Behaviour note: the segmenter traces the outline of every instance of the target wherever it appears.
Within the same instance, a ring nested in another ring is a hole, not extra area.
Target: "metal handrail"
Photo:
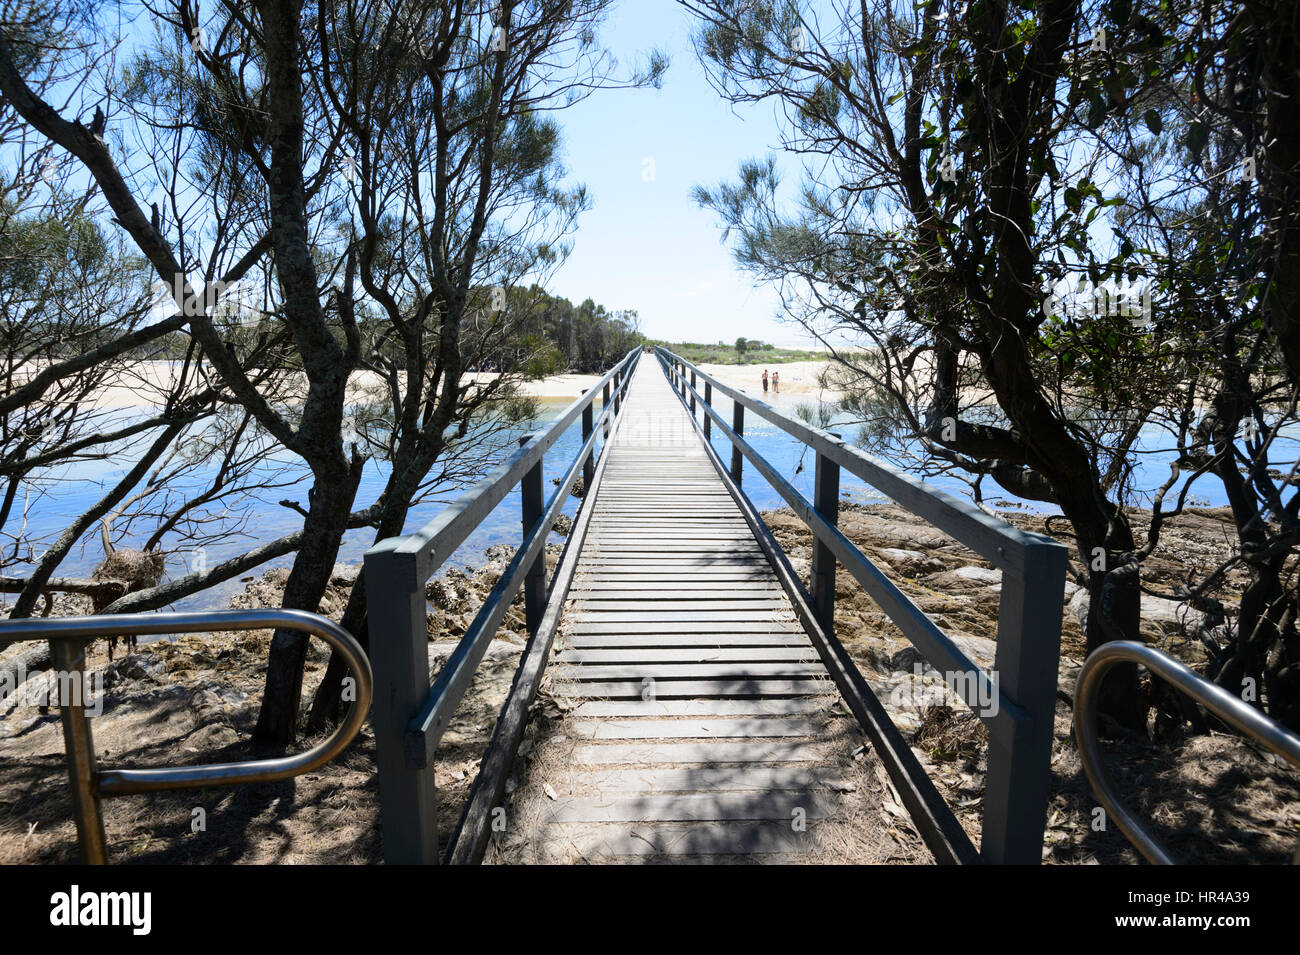
[[[544,430],[525,438],[519,450],[417,532],[378,541],[364,556],[364,570],[370,609],[371,654],[379,689],[374,714],[385,861],[392,863],[439,862],[433,770],[434,752],[456,708],[463,697],[515,595],[523,588],[526,600],[526,625],[531,636],[538,633],[549,597],[544,551],[545,542],[579,474],[584,475],[589,493],[595,470],[595,442],[603,434],[607,442],[643,348],[636,346]],[[523,541],[433,683],[429,675],[426,584],[441,565],[517,484],[521,490]],[[542,466],[545,453],[581,415],[584,443],[549,499],[544,495]],[[596,396],[603,396],[600,415],[593,413]]]
[[[817,620],[832,644],[838,643],[833,632],[835,565],[838,560],[931,664],[945,673],[966,675],[953,687],[989,729],[990,743],[981,853],[985,861],[1039,863],[1046,818],[1066,557],[1066,547],[1049,538],[1023,530],[872,458],[827,431],[805,424],[722,382],[666,349],[656,345],[656,355],[692,418],[698,403],[704,412],[706,445],[714,426],[733,444],[731,478],[739,490],[746,457],[812,531],[815,540],[809,587]],[[991,673],[975,663],[838,528],[839,471],[843,468],[998,566],[1003,572],[995,662]],[[744,411],[750,409],[810,448],[816,453],[815,500],[810,502],[743,437]],[[734,402],[731,426],[712,406],[715,389]],[[851,659],[844,664],[848,681],[861,679]]]
[[[214,786],[274,782],[307,773],[331,761],[351,743],[364,723],[373,696],[373,679],[369,662],[356,640],[337,623],[316,614],[297,610],[255,609],[188,613],[125,614],[83,617],[13,619],[0,621],[0,649],[18,642],[47,639],[52,643],[55,669],[74,676],[84,687],[85,645],[98,638],[142,635],[284,628],[320,637],[339,653],[356,680],[356,697],[343,723],[325,740],[301,753],[282,757],[183,767],[98,770],[84,698],[60,703],[79,841],[86,864],[107,863],[107,846],[100,806],[103,797]]]
[[[1286,760],[1294,767],[1300,768],[1300,737],[1266,716],[1255,707],[1158,650],[1134,641],[1112,641],[1099,646],[1087,657],[1078,677],[1075,692],[1073,724],[1081,761],[1093,790],[1108,817],[1113,817],[1122,832],[1150,863],[1170,866],[1176,862],[1119,798],[1113,778],[1104,765],[1096,725],[1096,715],[1102,678],[1113,666],[1125,662],[1139,663],[1189,696],[1229,724]]]

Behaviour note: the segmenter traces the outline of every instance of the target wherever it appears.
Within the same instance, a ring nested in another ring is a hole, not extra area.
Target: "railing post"
[[[1031,543],[1026,546],[1023,577],[1004,570],[993,673],[996,690],[1025,710],[1029,720],[1018,725],[1013,744],[1009,748],[990,734],[980,854],[986,862],[998,864],[1041,864],[1047,809],[1060,645],[1060,632],[1067,549],[1056,543]]]
[[[372,724],[375,733],[383,852],[387,864],[435,864],[439,861],[433,765],[411,768],[406,759],[405,739],[409,723],[429,693],[427,600],[425,594],[426,574],[418,554],[374,548],[363,557],[370,637],[369,654],[374,676]],[[390,546],[401,539],[391,539]]]
[[[602,406],[602,410],[608,407],[610,402],[610,384],[608,380],[603,384]],[[611,415],[606,415],[604,419],[603,432],[604,430],[603,439],[607,442],[609,437],[611,428]]]
[[[590,394],[593,389],[588,389],[587,393],[590,399],[582,411],[582,437],[584,446],[594,430],[594,413],[593,409],[594,401],[594,395]],[[592,453],[588,454],[583,466],[584,495],[590,490],[594,475],[594,456],[595,452],[593,447]]]
[[[527,630],[531,635],[536,633],[545,611],[546,597],[546,571],[545,546],[537,554],[532,566],[526,570],[523,586],[525,601]],[[543,461],[540,457],[537,462],[521,479],[522,522],[523,532],[525,538],[542,517],[544,509]],[[535,436],[530,434],[519,438],[521,447]]]
[[[743,473],[743,455],[739,447],[733,443],[731,463],[731,476],[738,486],[742,483]],[[744,406],[739,400],[733,399],[733,408],[732,429],[738,437],[743,437],[744,429]]]
[[[827,545],[818,539],[814,543],[810,580],[810,589],[816,614],[824,630],[829,634],[834,634],[834,613],[836,564],[834,554]],[[840,465],[819,452],[816,454],[814,488],[814,509],[832,526],[838,526],[838,510],[840,475]],[[837,443],[841,443],[839,435],[834,435]]]
[[[696,415],[696,400],[694,391],[692,390],[690,400],[690,409],[693,419]],[[696,372],[692,369],[690,373],[690,382],[692,389],[696,388],[697,382]]]
[[[704,402],[707,407],[704,409],[703,422],[704,433],[706,440],[711,440],[712,418],[708,410],[712,406],[712,387],[710,382],[705,382]]]
[[[83,863],[89,865],[103,865],[107,863],[107,843],[96,786],[96,760],[91,728],[85,713],[86,698],[89,687],[84,675],[86,643],[71,639],[50,640],[52,660],[56,675],[54,686],[61,717],[74,816]]]

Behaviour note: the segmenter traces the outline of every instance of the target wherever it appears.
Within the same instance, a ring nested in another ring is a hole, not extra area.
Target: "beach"
[[[821,390],[820,378],[829,361],[802,361],[785,363],[733,365],[701,364],[700,369],[725,384],[761,398],[763,394],[761,377],[764,370],[780,374],[780,394],[793,394],[830,401],[838,398],[837,393]],[[175,379],[179,364],[167,361],[139,361],[124,367],[94,396],[94,408],[103,410],[152,407],[160,407]],[[560,374],[520,383],[521,393],[540,399],[575,399],[600,382],[602,376],[595,374]],[[372,372],[354,374],[348,382],[352,398],[381,393],[382,380]],[[480,372],[463,375],[463,383],[485,385],[498,378],[498,374]],[[647,355],[641,360],[654,360]]]

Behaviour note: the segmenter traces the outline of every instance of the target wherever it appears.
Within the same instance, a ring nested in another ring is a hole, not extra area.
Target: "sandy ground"
[[[701,369],[724,383],[758,397],[763,397],[761,376],[764,369],[780,375],[779,394],[794,394],[833,400],[839,396],[820,387],[820,376],[829,363],[824,361],[806,361],[774,364],[724,365],[703,364]],[[161,405],[174,381],[175,369],[173,363],[162,361],[137,362],[124,370],[96,395],[95,408],[107,410]],[[576,399],[599,382],[602,376],[591,374],[562,374],[522,383],[521,390],[529,396],[544,399]],[[350,389],[355,397],[374,390],[382,384],[377,377],[369,374],[358,374],[350,382]],[[486,384],[499,377],[492,373],[472,373],[464,376],[464,383]]]
[[[153,406],[160,406],[174,381],[174,367],[169,361],[138,362],[125,370],[96,396],[95,407],[105,410]],[[601,380],[599,375],[559,375],[523,383],[521,390],[529,396],[540,398],[577,398]],[[350,380],[349,387],[353,397],[358,397],[367,392],[374,392],[382,384],[377,376],[359,373]],[[500,376],[490,373],[472,373],[464,376],[463,383],[486,384]]]
[[[761,378],[764,370],[780,376],[779,387],[769,394],[790,394],[821,398],[828,401],[837,399],[839,394],[821,388],[821,376],[829,365],[829,361],[801,361],[784,363],[732,365],[700,364],[700,369],[723,383],[759,398],[764,397]]]
[[[113,859],[119,862],[377,862],[381,859],[372,735],[369,726],[341,759],[317,772],[277,785],[127,797],[106,802],[106,822]],[[1198,863],[1287,863],[1300,840],[1300,773],[1233,734],[1186,735],[1178,727],[1159,740],[1139,738],[1107,743],[1107,760],[1139,817],[1154,820],[1159,835],[1180,859]],[[95,742],[104,765],[155,765],[243,758],[260,699],[269,633],[215,635],[148,644],[108,665],[102,644],[94,648],[90,665],[106,674],[104,714],[95,721]],[[979,838],[988,742],[985,730],[930,677],[919,674],[917,654],[858,585],[841,571],[837,580],[837,633],[973,840]],[[995,649],[999,574],[965,548],[895,506],[845,504],[841,525],[847,535],[973,658],[987,666]],[[57,711],[0,703],[0,864],[74,861],[75,849]],[[1074,680],[1084,652],[1076,601],[1065,608],[1045,863],[1131,864],[1140,860],[1121,833],[1092,829],[1096,801],[1082,772],[1070,724]],[[462,807],[523,649],[523,616],[517,599],[455,716],[436,758],[440,831],[449,833]],[[430,584],[429,657],[436,673],[510,559],[510,548],[499,548],[480,571],[453,573]],[[877,762],[866,747],[862,754],[862,813],[848,834],[856,839],[887,822],[890,838],[871,845],[835,845],[839,858],[923,862],[914,831],[874,772]],[[1149,566],[1152,589],[1166,590],[1190,568],[1200,572],[1220,559],[1222,512],[1196,510],[1171,523],[1160,557]],[[1172,601],[1143,600],[1143,638],[1195,667],[1202,662],[1198,644],[1186,638],[1187,619]],[[801,573],[806,572],[811,552],[810,533],[788,510],[763,515]],[[273,570],[246,583],[234,606],[275,606],[284,583],[284,570]],[[565,716],[544,690],[536,708],[532,739],[553,729]],[[337,619],[356,570],[338,572],[320,611]],[[521,751],[513,783],[526,785],[534,763],[549,756],[536,748]],[[322,673],[327,654],[313,641],[305,680],[308,696]],[[1042,518],[1010,515],[1017,525],[1042,532]],[[507,862],[519,848],[509,833],[497,850]],[[192,828],[195,808],[205,809],[207,829]]]

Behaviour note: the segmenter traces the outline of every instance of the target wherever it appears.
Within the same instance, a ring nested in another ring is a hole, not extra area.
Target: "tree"
[[[910,426],[936,460],[987,476],[1018,497],[1057,503],[1071,523],[1091,600],[1087,629],[1088,646],[1138,634],[1137,542],[1128,515],[1115,494],[1125,458],[1164,382],[1158,375],[1148,396],[1112,394],[1096,415],[1077,415],[1071,405],[1079,376],[1062,365],[1043,291],[1074,265],[1099,284],[1118,275],[1125,256],[1097,258],[1090,248],[1088,225],[1112,203],[1089,174],[1089,155],[1079,148],[1078,112],[1106,89],[1107,77],[1077,67],[1089,45],[1087,22],[1076,2],[1045,3],[1024,19],[1000,2],[971,2],[965,14],[934,0],[905,11],[886,3],[845,6],[834,22],[808,22],[795,4],[686,3],[702,20],[696,46],[720,91],[736,102],[772,99],[784,107],[790,152],[816,155],[821,174],[801,185],[798,214],[783,215],[775,161],[746,162],[736,182],[696,193],[736,235],[737,257],[758,274],[782,282],[791,315],[821,336],[863,390]],[[1133,669],[1107,680],[1102,710],[1126,727],[1143,725]],[[1133,337],[1129,326],[1104,313],[1086,334],[1104,342]],[[839,352],[825,334],[832,330],[853,332],[872,349],[856,357]]]
[[[1192,4],[1048,2],[1023,15],[1008,4],[986,0],[961,7],[931,1],[904,12],[887,3],[846,6],[833,21],[809,22],[794,3],[687,3],[702,20],[696,46],[721,92],[735,101],[774,100],[786,109],[789,151],[819,157],[798,194],[797,213],[784,213],[775,161],[746,162],[736,182],[696,192],[734,234],[739,261],[783,286],[790,316],[818,334],[849,331],[870,348],[852,355],[832,349],[869,437],[902,451],[898,436],[918,438],[925,454],[913,464],[969,474],[977,498],[984,477],[1022,498],[1054,502],[1070,521],[1088,594],[1087,646],[1138,634],[1140,571],[1167,520],[1181,512],[1193,483],[1208,473],[1224,480],[1256,578],[1222,682],[1236,688],[1240,675],[1262,675],[1280,712],[1292,713],[1287,681],[1296,679],[1292,599],[1277,577],[1292,565],[1290,534],[1296,505],[1266,463],[1277,434],[1294,416],[1294,399],[1269,355],[1288,352],[1291,279],[1275,277],[1294,245],[1295,136],[1278,128],[1282,91],[1296,88],[1295,36],[1279,37],[1262,25],[1281,12],[1265,2],[1240,13]],[[1140,541],[1127,512],[1143,431],[1165,429],[1181,452],[1168,479],[1152,493],[1153,515]],[[1106,685],[1102,711],[1124,727],[1143,728],[1146,708],[1129,669]],[[1157,160],[1189,152],[1197,166],[1214,122],[1222,144],[1207,197],[1201,172],[1170,176]],[[1213,195],[1249,157],[1240,144],[1265,143],[1258,199],[1242,204],[1240,188]],[[1238,429],[1267,405],[1274,416],[1242,445]],[[1176,142],[1154,143],[1165,123],[1186,131]],[[1205,585],[1183,595],[1215,613]],[[1062,284],[1082,284],[1087,294],[1061,294]]]
[[[246,410],[256,431],[298,457],[311,474],[306,502],[283,502],[302,516],[302,530],[210,568],[122,598],[110,610],[141,610],[161,605],[283,553],[295,553],[284,596],[286,608],[315,609],[328,581],[344,531],[370,525],[379,537],[399,532],[412,501],[450,472],[451,450],[490,420],[503,421],[512,414],[511,384],[527,373],[541,343],[520,337],[529,316],[498,307],[496,292],[559,261],[557,245],[586,203],[583,191],[559,186],[558,127],[546,114],[609,82],[609,61],[592,39],[607,2],[503,4],[495,14],[485,6],[373,2],[361,4],[225,3],[201,22],[189,3],[170,4],[156,49],[133,65],[106,122],[124,109],[158,175],[148,184],[92,130],[59,114],[26,81],[42,50],[10,34],[0,37],[0,87],[30,128],[78,158],[97,184],[115,218],[162,280],[174,285],[197,361],[229,402]],[[265,697],[254,740],[278,748],[293,738],[306,648],[301,636],[281,631],[273,637]],[[225,326],[202,306],[206,295],[184,276],[212,273],[227,253],[244,274],[255,267],[265,280],[264,317],[251,335]],[[375,453],[388,459],[392,469],[378,501],[357,509],[356,490],[367,461]],[[464,384],[461,372],[488,354],[508,373],[484,387]],[[356,588],[344,622],[364,635],[364,588]],[[144,213],[142,196],[163,186],[172,216]],[[334,710],[337,667],[331,667],[319,711]],[[629,83],[655,82],[664,65],[656,58]],[[182,172],[209,202],[192,203]]]

